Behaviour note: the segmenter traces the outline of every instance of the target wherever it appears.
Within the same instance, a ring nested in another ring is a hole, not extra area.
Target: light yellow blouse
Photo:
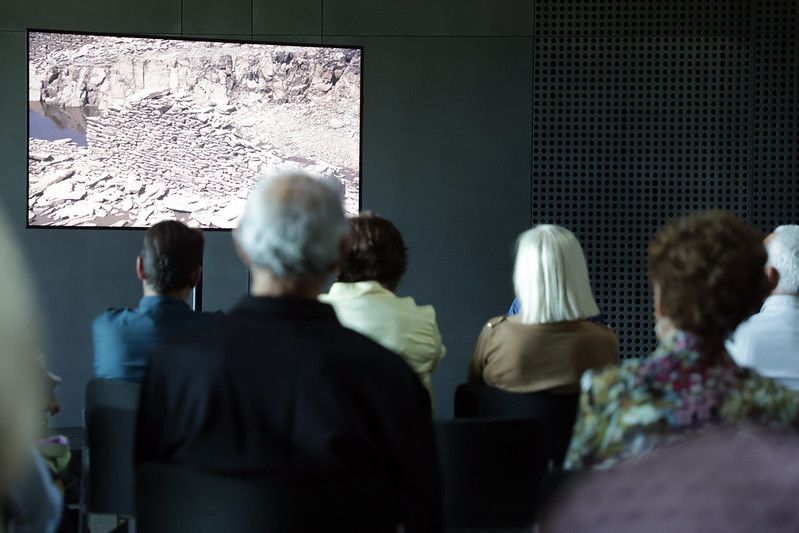
[[[411,297],[399,297],[375,281],[364,281],[352,283],[334,283],[328,293],[319,296],[320,301],[330,304],[334,307],[339,320],[343,325],[364,335],[401,356],[419,376],[422,382],[432,396],[431,374],[436,367],[446,351],[438,328],[434,309],[431,305],[418,306]]]

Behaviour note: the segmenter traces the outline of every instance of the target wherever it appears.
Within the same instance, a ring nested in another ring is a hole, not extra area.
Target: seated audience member
[[[655,533],[702,532],[750,533],[755,532],[784,533],[795,532],[799,523],[799,454],[799,442],[795,435],[774,434],[749,428],[737,432],[729,428],[708,430],[640,460],[628,462],[608,471],[593,470],[583,478],[574,479],[562,490],[563,495],[543,522],[541,530],[550,533],[592,532],[597,533],[639,532]]]
[[[417,374],[432,397],[431,374],[445,353],[436,320],[435,312],[431,305],[418,306],[411,297],[398,298],[394,293],[406,269],[407,261],[407,251],[400,232],[389,220],[365,212],[351,221],[349,250],[337,272],[337,282],[332,285],[328,294],[321,295],[319,300],[333,305],[339,320],[344,326],[363,334],[390,350],[399,354]]]
[[[41,457],[33,451],[35,440],[42,435],[42,414],[46,407],[46,392],[40,360],[38,322],[33,303],[32,288],[25,271],[20,253],[9,232],[4,217],[0,216],[0,300],[0,364],[0,502],[3,511],[0,517],[0,530],[48,532],[55,531],[61,514],[62,497],[54,485]]]
[[[520,313],[511,317],[501,316],[490,319],[480,333],[472,359],[468,379],[469,383],[483,383],[512,392],[533,392],[537,391],[578,392],[580,375],[587,369],[604,367],[618,362],[618,340],[609,328],[589,322],[586,318],[598,315],[598,308],[592,295],[585,258],[577,238],[567,229],[554,225],[540,225],[523,233],[518,240],[514,276],[515,292],[521,304]]]
[[[726,345],[728,351],[740,366],[753,368],[762,375],[776,380],[794,391],[799,391],[799,225],[780,226],[765,240],[768,255],[767,274],[772,290],[759,312],[739,326],[731,340]]]
[[[332,306],[317,301],[320,290],[346,251],[348,225],[337,194],[329,186],[306,175],[288,174],[265,179],[251,194],[234,237],[241,256],[251,271],[251,293],[226,316],[213,317],[198,331],[154,354],[142,388],[135,452],[135,461],[177,463],[216,473],[378,482],[394,495],[409,531],[440,528],[440,484],[429,398],[419,379],[401,358],[366,337],[339,324]],[[353,512],[357,512],[358,502],[353,500]]]
[[[779,384],[752,371],[737,367],[724,348],[724,339],[761,304],[769,289],[765,271],[766,256],[761,234],[731,213],[711,211],[672,221],[659,232],[649,247],[648,272],[654,295],[654,309],[659,346],[650,357],[639,360],[627,360],[619,367],[584,375],[578,417],[565,464],[568,469],[591,465],[608,467],[623,459],[646,454],[665,441],[675,440],[677,434],[716,421],[734,422],[745,420],[775,426],[797,425],[799,421],[799,396]]]
[[[521,305],[519,298],[514,298],[506,314],[509,317],[520,313]],[[603,315],[600,310],[600,314],[586,318],[591,322],[604,325],[608,325],[608,321],[604,314]]]
[[[149,358],[154,351],[183,327],[189,325],[197,316],[185,300],[200,279],[204,240],[201,232],[190,228],[178,221],[163,221],[152,226],[145,234],[142,250],[136,261],[136,275],[142,282],[144,296],[136,309],[109,309],[95,319],[92,327],[94,352],[94,372],[96,377],[137,382],[142,381]]]

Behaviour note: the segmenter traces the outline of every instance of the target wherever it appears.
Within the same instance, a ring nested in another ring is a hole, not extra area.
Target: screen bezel
[[[305,47],[310,48],[331,48],[360,50],[361,62],[359,113],[359,169],[358,212],[363,210],[363,119],[365,86],[364,73],[364,47],[360,45],[330,45],[322,43],[308,43],[285,41],[259,40],[248,39],[244,36],[240,39],[171,35],[125,33],[59,30],[35,28],[26,28],[26,44],[25,109],[28,109],[28,87],[30,75],[30,33],[44,33],[68,35],[82,35],[106,37],[118,37],[171,40],[175,41],[208,42]],[[150,226],[129,226],[121,227],[99,226],[59,226],[30,225],[30,120],[26,118],[26,152],[25,229],[42,230],[140,231],[145,230]],[[210,228],[200,227],[195,229],[205,232],[231,232],[235,228]]]

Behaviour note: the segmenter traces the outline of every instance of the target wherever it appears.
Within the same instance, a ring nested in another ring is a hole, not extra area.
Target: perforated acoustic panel
[[[751,216],[753,223],[762,229],[768,230],[778,225],[788,223],[799,223],[799,97],[799,15],[799,2],[792,1],[780,2],[757,1],[752,54],[753,63],[751,116],[752,132],[751,196]]]
[[[620,338],[623,357],[647,355],[655,345],[650,291],[646,277],[646,249],[655,231],[671,218],[701,209],[722,208],[737,212],[766,231],[781,223],[799,223],[797,100],[797,65],[796,4],[792,1],[669,1],[536,0],[536,25],[534,53],[532,223],[557,223],[572,229],[583,244],[598,304]]]

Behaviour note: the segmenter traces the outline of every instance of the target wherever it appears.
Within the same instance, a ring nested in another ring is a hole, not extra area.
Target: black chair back
[[[538,489],[548,464],[548,450],[545,429],[542,422],[532,419],[467,420],[437,421],[435,427],[442,477],[444,497],[443,508],[445,526],[453,527],[522,527],[531,525],[535,517]]]
[[[547,429],[550,446],[550,456],[555,466],[561,467],[570,442],[576,417],[579,397],[579,393],[569,393],[563,394],[547,392],[521,393],[513,393],[485,385],[461,384],[456,388],[454,408],[455,418],[534,418],[543,421]]]
[[[95,378],[88,382],[86,389],[86,395],[85,399],[87,411],[95,407],[113,408],[131,410],[137,410],[140,392],[140,385],[136,383],[132,383],[124,381]]]
[[[146,463],[139,466],[137,473],[136,498],[137,508],[137,529],[147,533],[215,533],[226,531],[240,533],[321,531],[392,532],[397,530],[398,519],[397,504],[382,487],[370,482],[320,481],[233,476],[200,472],[185,466]]]
[[[86,512],[121,515],[133,515],[135,508],[135,475],[133,467],[134,439],[136,416],[140,386],[122,381],[99,379],[92,379],[87,386],[85,418],[86,428],[86,450],[84,450],[84,474],[87,478],[84,490],[85,499],[84,508]]]

